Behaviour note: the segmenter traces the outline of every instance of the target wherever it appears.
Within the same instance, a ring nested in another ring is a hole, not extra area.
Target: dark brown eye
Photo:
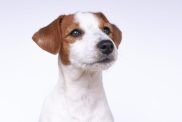
[[[104,27],[103,30],[104,33],[108,35],[110,34],[110,29],[108,27]]]
[[[73,37],[77,37],[81,36],[83,32],[81,31],[83,30],[77,29],[73,29],[75,30],[71,31],[70,35]]]

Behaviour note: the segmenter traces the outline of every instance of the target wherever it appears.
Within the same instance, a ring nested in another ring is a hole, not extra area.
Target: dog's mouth
[[[116,58],[112,56],[109,56],[105,57],[101,57],[94,61],[85,63],[82,63],[82,67],[85,68],[87,68],[89,70],[104,70],[108,68],[115,62]]]
[[[114,61],[114,58],[104,57],[106,58],[102,58],[98,60],[88,64],[91,64],[89,65],[100,64],[106,64],[110,63]]]
[[[97,63],[108,63],[113,61],[113,59],[109,58],[105,58],[103,59],[102,59],[98,61],[94,62]]]

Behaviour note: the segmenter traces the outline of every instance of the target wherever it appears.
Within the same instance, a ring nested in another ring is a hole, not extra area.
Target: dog
[[[59,79],[54,90],[50,94],[45,101],[42,112],[41,113],[39,122],[114,122],[113,117],[107,102],[102,82],[102,71],[109,68],[117,59],[117,50],[122,38],[122,33],[116,25],[110,23],[103,13],[99,12],[94,13],[92,12],[77,12],[77,13],[66,15],[61,15],[47,26],[42,28],[34,34],[32,38],[37,45],[44,50],[50,53],[54,54],[58,54],[59,74]]]

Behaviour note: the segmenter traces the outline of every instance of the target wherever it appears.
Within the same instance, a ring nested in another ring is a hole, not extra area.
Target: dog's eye
[[[77,37],[81,36],[83,32],[81,31],[83,30],[77,29],[73,29],[75,30],[71,31],[70,35],[73,37]]]
[[[108,35],[110,34],[110,30],[109,27],[104,27],[103,30],[104,33]]]

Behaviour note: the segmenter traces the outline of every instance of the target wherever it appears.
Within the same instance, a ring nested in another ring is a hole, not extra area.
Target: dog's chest
[[[55,89],[47,98],[43,108],[41,119],[51,120],[49,122],[63,122],[61,121],[68,122],[113,122],[112,120],[112,116],[108,108],[107,107],[107,103],[105,103],[105,101],[102,95],[96,89],[92,91],[87,91],[87,93],[84,89],[76,90],[77,89],[70,91],[72,92],[64,93],[66,92],[62,89]],[[47,122],[43,120],[39,122]],[[74,93],[77,92],[77,94]]]

